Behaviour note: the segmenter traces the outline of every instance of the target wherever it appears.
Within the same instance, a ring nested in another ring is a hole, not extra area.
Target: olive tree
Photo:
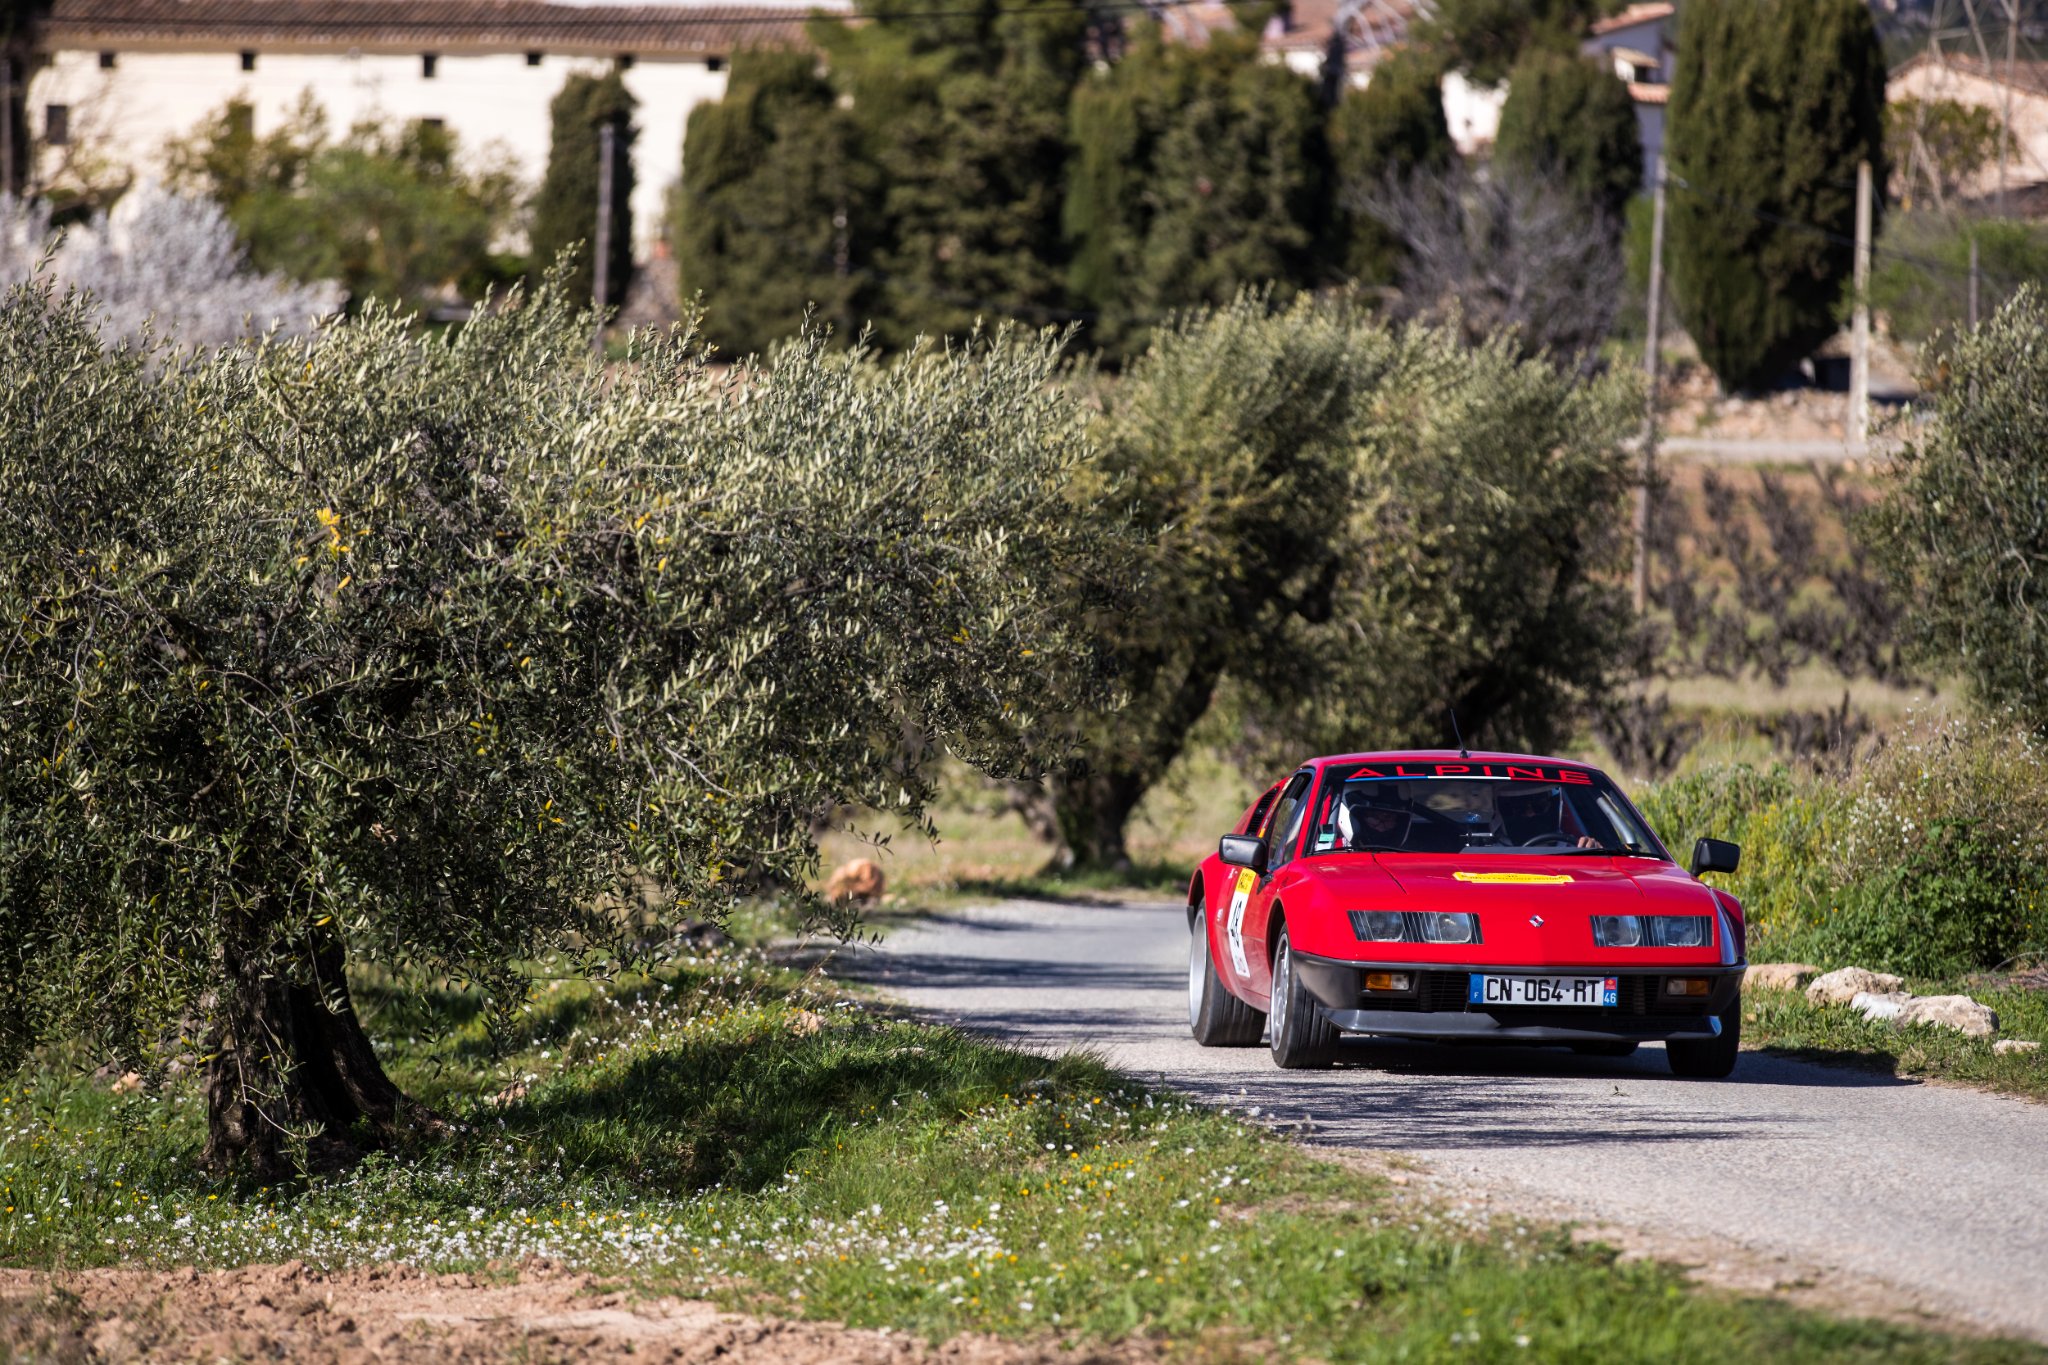
[[[2048,731],[2048,618],[2036,578],[2048,553],[2048,478],[2039,455],[2048,436],[2048,301],[2029,284],[1978,328],[1954,334],[1928,377],[1934,418],[1924,438],[1906,444],[1884,470],[1883,494],[1861,531],[1904,605],[1909,645],[1920,661],[1962,672],[1983,704],[2014,707],[2037,730]]]
[[[523,998],[519,964],[554,951],[589,966],[626,947],[625,888],[657,883],[672,914],[717,915],[738,889],[797,881],[815,866],[809,818],[840,801],[919,814],[929,793],[917,757],[939,746],[998,774],[1038,772],[1063,730],[1046,718],[1094,693],[1085,649],[1068,628],[1111,533],[1069,514],[1071,485],[1090,459],[1071,401],[1054,384],[1058,339],[1010,336],[909,353],[887,369],[805,335],[768,361],[723,372],[704,367],[687,333],[636,340],[626,361],[603,370],[588,358],[589,324],[556,283],[440,338],[381,308],[315,333],[191,357],[101,345],[89,302],[31,281],[0,300],[0,784],[0,1066],[70,1033],[141,1065],[180,1032],[204,1034],[210,1164],[266,1177],[342,1163],[423,1120],[383,1071],[349,1001],[348,964],[367,960],[474,984],[500,1004]]]

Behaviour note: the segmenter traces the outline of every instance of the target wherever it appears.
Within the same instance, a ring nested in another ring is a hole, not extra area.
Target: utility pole
[[[14,104],[14,74],[12,53],[0,49],[0,195],[16,194]]]
[[[613,221],[615,124],[610,117],[599,126],[600,156],[598,192],[598,216],[596,228],[593,289],[594,325],[592,344],[594,352],[602,354],[605,314],[608,303],[610,270],[612,250],[611,239]]]
[[[1968,323],[1970,328],[1974,333],[1979,323],[1980,277],[1978,238],[1973,229],[1970,239],[1969,273],[1968,286]]]
[[[1868,292],[1871,255],[1872,216],[1872,172],[1868,159],[1858,163],[1855,228],[1850,413],[1850,439],[1854,455],[1859,459],[1867,454],[1870,418],[1869,395],[1869,356],[1870,334]]]
[[[1650,496],[1655,480],[1655,457],[1658,421],[1663,255],[1666,208],[1666,164],[1661,150],[1655,162],[1653,177],[1653,213],[1644,364],[1646,383],[1645,417],[1638,488],[1635,493],[1633,604],[1638,617],[1647,611],[1649,587]]]
[[[2001,215],[2007,212],[2007,178],[2008,150],[2012,140],[2012,99],[2015,74],[2016,45],[2019,20],[2017,9],[2018,0],[2007,0],[2008,23],[2005,70],[2003,84],[2003,104],[1999,148],[1999,178],[1998,201]]]

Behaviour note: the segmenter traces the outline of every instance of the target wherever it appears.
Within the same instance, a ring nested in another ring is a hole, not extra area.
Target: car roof
[[[1404,762],[1465,763],[1483,764],[1488,763],[1540,764],[1598,771],[1593,765],[1581,761],[1547,756],[1497,751],[1470,750],[1466,751],[1445,748],[1375,751],[1323,756],[1308,760],[1303,766],[1319,766],[1342,763],[1400,763]]]

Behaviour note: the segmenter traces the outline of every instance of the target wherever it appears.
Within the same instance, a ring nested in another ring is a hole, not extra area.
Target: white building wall
[[[1505,82],[1495,86],[1478,85],[1458,71],[1451,71],[1442,78],[1440,92],[1448,130],[1454,145],[1461,155],[1470,157],[1490,148],[1497,136],[1501,110],[1505,102],[1508,87]]]
[[[40,135],[47,105],[68,105],[73,143],[89,144],[94,153],[144,174],[160,173],[165,145],[235,98],[250,103],[259,137],[281,125],[309,89],[338,136],[365,119],[401,123],[422,118],[441,118],[466,153],[492,146],[509,154],[530,190],[537,186],[546,166],[550,137],[549,103],[572,71],[601,74],[611,66],[609,59],[548,55],[531,67],[523,53],[439,53],[433,78],[424,76],[422,53],[323,53],[259,52],[253,71],[243,71],[236,51],[183,52],[117,51],[114,69],[100,70],[97,51],[60,51],[32,78],[27,95],[31,128]],[[661,233],[667,190],[680,176],[684,123],[695,104],[723,97],[726,71],[711,71],[704,59],[638,58],[622,76],[638,102],[633,205],[637,253],[644,257]]]
[[[2048,183],[2048,99],[2026,90],[2010,90],[2001,82],[1988,79],[1981,75],[1924,59],[1902,69],[1888,83],[1886,95],[1890,103],[1910,99],[1926,101],[1947,100],[1988,111],[2002,120],[2010,108],[2013,151],[2008,157],[2006,172],[2008,188]],[[1999,177],[1996,155],[1962,190],[1967,196],[1980,197],[1997,193]]]

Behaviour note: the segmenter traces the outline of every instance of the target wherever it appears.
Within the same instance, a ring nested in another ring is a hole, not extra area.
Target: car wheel
[[[1721,1033],[1713,1039],[1672,1039],[1665,1044],[1672,1073],[1681,1077],[1711,1079],[1725,1078],[1732,1073],[1739,1053],[1741,1025],[1741,1007],[1739,998],[1720,1015]]]
[[[1638,1050],[1639,1044],[1634,1041],[1615,1041],[1613,1042],[1585,1042],[1572,1044],[1571,1049],[1575,1054],[1589,1056],[1619,1058],[1631,1056]]]
[[[1324,1068],[1334,1061],[1339,1032],[1325,1016],[1319,1003],[1297,977],[1287,931],[1283,924],[1278,937],[1273,970],[1272,1008],[1269,1017],[1270,1047],[1275,1064],[1284,1069]]]
[[[1235,1047],[1258,1045],[1265,1026],[1265,1014],[1232,995],[1220,980],[1211,956],[1205,915],[1201,906],[1195,906],[1191,914],[1188,985],[1190,1025],[1194,1040],[1205,1047]]]

